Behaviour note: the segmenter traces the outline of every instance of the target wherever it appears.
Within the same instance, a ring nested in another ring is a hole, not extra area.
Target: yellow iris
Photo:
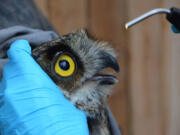
[[[59,75],[63,77],[67,77],[72,75],[74,73],[75,69],[75,64],[73,59],[68,55],[64,54],[65,55],[61,55],[58,59],[55,65],[55,72]],[[65,63],[60,63],[63,62]]]

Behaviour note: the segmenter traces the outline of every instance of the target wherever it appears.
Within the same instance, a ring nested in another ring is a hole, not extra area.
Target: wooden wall
[[[163,15],[157,15],[126,31],[124,28],[124,23],[151,9],[162,7],[169,8],[172,6],[180,7],[180,1],[176,0],[106,0],[34,0],[43,12],[46,17],[51,21],[60,34],[68,33],[81,28],[86,28],[99,39],[108,41],[114,45],[119,55],[118,59],[120,64],[121,70],[119,77],[119,84],[115,87],[115,91],[108,102],[113,113],[124,134],[125,135],[180,135],[180,75],[180,52],[180,35],[176,35],[171,32],[169,23],[168,23]]]

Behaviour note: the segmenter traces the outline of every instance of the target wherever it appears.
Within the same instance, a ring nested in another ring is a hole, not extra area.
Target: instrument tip
[[[125,24],[125,29],[127,30],[129,28],[127,24]]]

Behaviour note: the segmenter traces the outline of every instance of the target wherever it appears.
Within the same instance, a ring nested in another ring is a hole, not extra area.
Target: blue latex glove
[[[31,49],[28,42],[24,40],[18,40],[12,44],[8,52],[8,56],[10,60],[4,69],[3,74],[2,82],[0,84],[0,130],[2,135],[88,135],[88,128],[86,118],[84,113],[79,110],[71,103],[64,97],[60,90],[55,84],[41,68],[34,60],[31,56]]]

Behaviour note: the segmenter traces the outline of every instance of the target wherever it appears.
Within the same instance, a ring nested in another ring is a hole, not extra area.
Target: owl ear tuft
[[[81,29],[77,31],[76,30],[76,34],[77,34],[84,37],[88,37],[87,34],[87,29]]]
[[[89,39],[97,41],[98,39],[89,32],[88,29],[83,28],[83,29],[78,30],[77,33],[78,34]]]

